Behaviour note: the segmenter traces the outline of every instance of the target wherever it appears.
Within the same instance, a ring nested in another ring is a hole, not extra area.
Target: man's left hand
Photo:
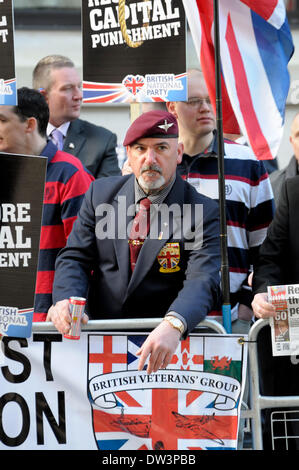
[[[149,355],[150,356],[147,368],[147,373],[149,374],[167,366],[170,362],[175,351],[180,341],[181,333],[170,325],[167,321],[162,321],[149,335],[141,347],[136,354],[140,357],[138,366],[138,370],[143,370],[146,361]]]

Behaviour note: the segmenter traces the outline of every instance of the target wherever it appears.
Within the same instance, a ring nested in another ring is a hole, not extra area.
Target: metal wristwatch
[[[170,323],[172,327],[176,329],[182,334],[184,333],[184,325],[182,321],[178,318],[173,316],[168,315],[170,316],[165,316],[164,319]]]

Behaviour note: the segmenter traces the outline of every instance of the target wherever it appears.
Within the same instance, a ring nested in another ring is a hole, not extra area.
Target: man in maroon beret
[[[57,261],[53,293],[53,304],[47,316],[61,333],[65,333],[70,329],[69,296],[88,297],[88,313],[83,320],[94,319],[161,318],[161,322],[149,335],[139,350],[139,370],[143,369],[148,358],[147,373],[154,372],[168,366],[181,338],[185,338],[208,313],[218,306],[220,298],[219,281],[220,264],[218,207],[217,203],[201,195],[190,185],[176,175],[176,168],[182,157],[184,147],[178,140],[178,126],[175,116],[165,111],[158,110],[144,113],[133,122],[124,139],[130,165],[133,171],[132,175],[96,180],[87,193],[79,215],[65,249],[61,251]]]
[[[162,190],[175,176],[177,164],[181,162],[183,152],[183,148],[182,144],[178,143],[178,127],[176,119],[173,115],[167,112],[159,110],[155,110],[142,115],[133,122],[126,135],[123,143],[127,149],[128,159],[131,167],[137,179],[139,184],[147,194]],[[168,158],[164,158],[165,154],[169,154]]]

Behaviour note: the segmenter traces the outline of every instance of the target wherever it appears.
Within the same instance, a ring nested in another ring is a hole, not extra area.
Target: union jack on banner
[[[89,103],[115,103],[124,102],[128,98],[129,92],[125,89],[121,83],[117,84],[98,83],[83,81],[83,94],[84,102]]]
[[[282,137],[285,112],[285,106],[290,84],[288,69],[288,64],[294,50],[292,38],[286,16],[284,0],[219,0],[219,18],[220,52],[222,76],[223,128],[225,133],[237,134],[242,133],[253,150],[258,159],[264,160],[276,158]],[[214,23],[213,0],[183,0],[186,14],[195,46],[212,101],[215,103],[215,79],[211,71],[215,70],[214,47]]]
[[[110,335],[90,334],[89,339],[89,398],[92,405],[94,436],[99,450],[155,450],[236,449],[238,421],[238,409],[240,402],[240,388],[235,401],[225,397],[219,389],[222,380],[231,380],[232,387],[236,387],[242,375],[240,367],[243,357],[242,347],[233,348],[229,357],[213,357],[208,351],[219,351],[212,346],[213,338],[204,339],[192,335],[181,342],[168,368],[149,375],[137,371],[138,357],[136,353],[145,339],[146,335]],[[186,385],[186,381],[193,384],[200,376],[202,381],[209,380],[214,383],[218,383],[216,392],[207,387],[206,391]],[[221,352],[225,340],[220,347]]]
[[[126,88],[129,92],[135,96],[142,88],[144,85],[144,77],[140,75],[135,76],[133,75],[129,75],[124,78],[123,83]]]

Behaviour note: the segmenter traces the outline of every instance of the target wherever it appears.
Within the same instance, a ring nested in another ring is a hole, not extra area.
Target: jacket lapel
[[[131,220],[134,218],[135,201],[134,184],[134,176],[132,175],[122,187],[115,197],[112,204],[116,215],[115,226],[115,231],[116,235],[114,241],[115,250],[123,283],[127,286],[129,282],[129,269],[130,261],[128,239],[127,229]]]
[[[82,131],[81,124],[79,119],[73,120],[70,124],[65,140],[63,150],[74,155],[78,155],[86,140],[86,138],[83,132]]]
[[[144,278],[152,266],[159,253],[168,240],[172,238],[173,232],[172,224],[169,224],[167,220],[161,220],[161,218],[156,216],[151,221],[151,231],[154,225],[154,234],[146,239],[138,257],[136,265],[128,286],[127,296],[131,294]],[[164,204],[168,206],[175,204],[180,206],[180,212],[182,215],[182,209],[184,198],[184,183],[178,175],[170,192],[165,199]],[[165,223],[169,225],[166,228]]]

